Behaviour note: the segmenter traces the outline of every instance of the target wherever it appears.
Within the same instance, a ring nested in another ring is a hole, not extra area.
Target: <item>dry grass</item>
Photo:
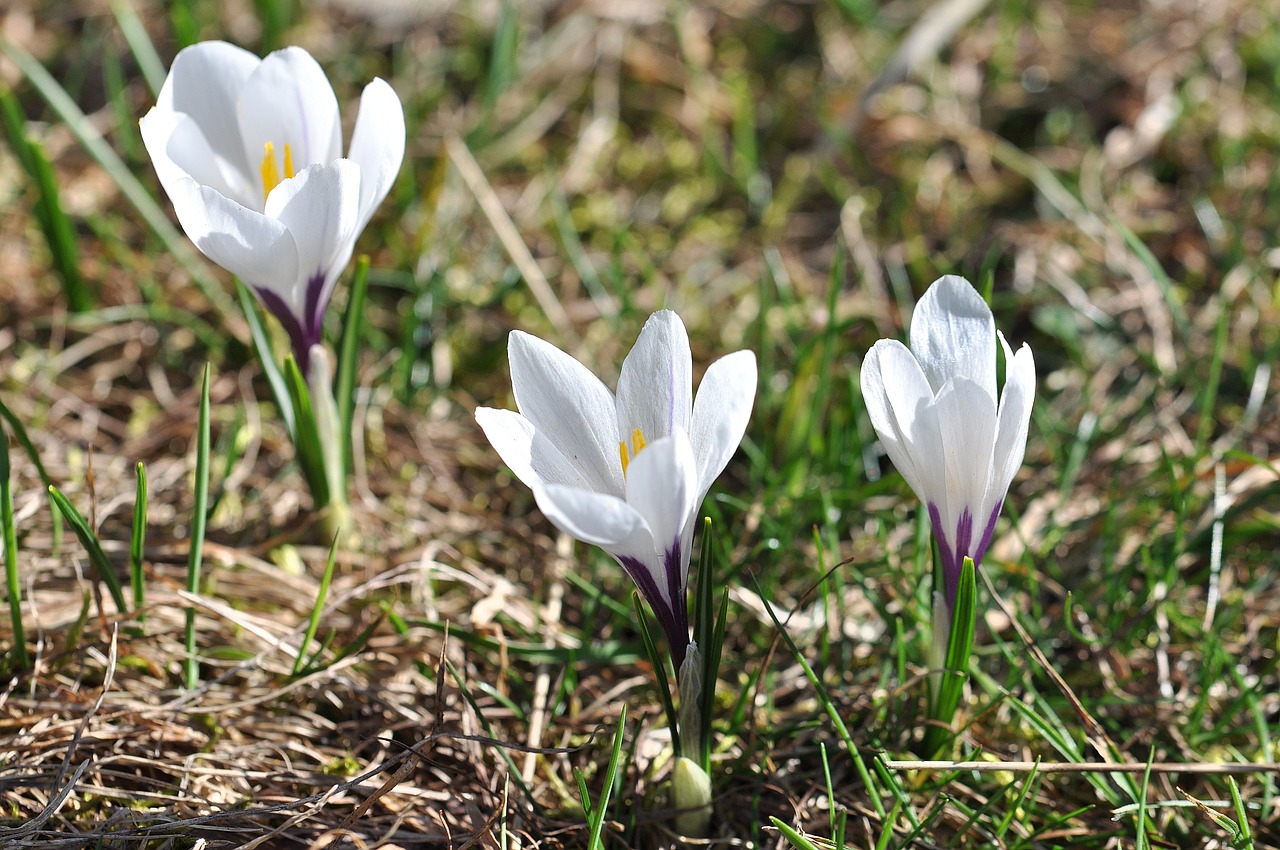
[[[1009,339],[1032,341],[1041,379],[1031,445],[988,567],[996,587],[1083,706],[1078,717],[996,607],[979,627],[980,669],[963,743],[1006,759],[1060,758],[1019,707],[1055,719],[1088,760],[1275,762],[1277,473],[1275,235],[1280,218],[1273,83],[1280,71],[1280,32],[1263,7],[1237,0],[1090,9],[1060,2],[992,4],[913,78],[860,102],[923,5],[717,2],[694,4],[522,3],[518,57],[505,80],[491,50],[499,4],[333,4],[306,9],[285,37],[319,56],[346,103],[372,73],[390,78],[407,103],[412,137],[402,181],[360,244],[374,267],[353,500],[360,542],[341,551],[319,634],[334,633],[330,657],[371,629],[359,651],[299,679],[290,675],[328,551],[236,316],[222,316],[11,64],[0,64],[55,167],[100,312],[69,316],[31,212],[33,199],[15,159],[0,154],[0,396],[29,431],[50,476],[88,516],[124,575],[137,461],[151,479],[146,608],[132,619],[114,613],[72,534],[57,540],[40,478],[20,450],[13,453],[24,611],[36,661],[0,689],[0,845],[20,847],[586,847],[575,769],[596,793],[621,701],[630,705],[629,764],[607,845],[665,846],[665,722],[625,607],[629,587],[608,561],[556,534],[482,440],[469,415],[477,403],[508,404],[502,341],[515,326],[552,337],[608,377],[651,308],[674,306],[690,326],[698,365],[737,347],[756,348],[766,373],[747,448],[723,478],[711,510],[723,530],[735,618],[720,687],[727,720],[717,757],[717,845],[784,846],[768,816],[826,836],[833,805],[849,811],[849,847],[1123,847],[1231,845],[1229,832],[1197,808],[1155,810],[1135,828],[1124,783],[1109,777],[906,774],[869,791],[826,719],[826,708],[764,613],[765,599],[781,610],[864,754],[908,754],[918,731],[921,544],[908,493],[876,456],[851,376],[874,338],[899,335],[910,297],[943,270],[996,279],[996,314]],[[137,117],[151,102],[105,3],[16,0],[0,13],[0,32],[43,61],[150,186],[155,183],[119,102]],[[184,593],[199,367],[213,358],[214,498],[202,594]],[[203,35],[261,46],[253,4],[192,4]],[[1240,779],[1255,822],[1250,847],[1280,846],[1271,776]],[[1220,779],[1153,775],[1143,800],[1225,799]],[[197,606],[202,687],[180,689],[182,610]],[[162,57],[174,52],[171,8],[137,3]],[[121,57],[128,85],[117,97],[104,78],[105,56]],[[870,799],[889,786],[909,799],[889,818]],[[825,567],[851,562],[815,591]]]

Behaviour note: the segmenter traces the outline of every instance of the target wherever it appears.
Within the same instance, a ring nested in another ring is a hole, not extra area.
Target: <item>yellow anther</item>
[[[646,445],[641,429],[637,428],[633,430],[632,439],[632,443],[630,451],[625,440],[620,442],[619,447],[622,469],[625,478],[630,462]]]
[[[264,156],[260,168],[263,186],[264,201],[273,189],[284,179],[289,179],[295,176],[291,153],[291,148],[288,144],[284,144],[283,163],[283,174],[277,165],[274,145],[271,141],[264,144]]]

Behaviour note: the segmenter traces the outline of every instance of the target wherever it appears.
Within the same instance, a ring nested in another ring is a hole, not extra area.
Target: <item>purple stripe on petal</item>
[[[932,529],[938,544],[941,557],[944,582],[944,594],[949,611],[953,609],[958,588],[958,582],[963,560],[963,553],[952,547],[948,530],[943,527],[939,509],[934,503],[930,502],[928,508]]]
[[[681,539],[677,538],[664,557],[664,567],[668,588],[668,596],[672,601],[674,618],[677,630],[673,645],[673,655],[677,657],[677,671],[684,657],[689,635],[688,630],[687,596],[682,575],[683,567]]]
[[[975,563],[975,566],[979,565],[987,550],[993,537],[995,525],[1002,508],[1003,500],[1001,500],[994,508],[989,518],[986,526],[972,557]]]
[[[308,345],[321,343],[323,314],[328,303],[322,303],[321,299],[325,286],[325,274],[321,271],[317,271],[308,279],[306,287],[304,315],[306,319],[304,327],[308,336]]]
[[[687,615],[684,611],[683,593],[678,598],[677,605],[681,609],[679,614],[673,610],[659,591],[655,576],[648,566],[636,558],[624,556],[618,558],[619,563],[633,580],[644,597],[649,603],[665,635],[677,672],[683,662],[687,648],[688,638]]]
[[[299,319],[281,297],[274,291],[264,288],[254,287],[254,291],[259,299],[281,324],[288,334],[299,366],[303,374],[307,374],[310,346]]]

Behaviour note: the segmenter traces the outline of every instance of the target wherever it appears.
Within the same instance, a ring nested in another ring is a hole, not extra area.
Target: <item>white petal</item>
[[[191,178],[177,180],[168,190],[180,223],[190,239],[208,258],[254,287],[288,291],[299,278],[298,253],[292,235],[282,223],[240,205],[210,188],[199,186]]]
[[[509,341],[509,355],[513,390],[519,410],[561,453],[591,490],[620,497],[624,492],[613,396],[599,379],[574,359],[545,341],[519,331],[512,331]]]
[[[755,398],[757,379],[756,355],[746,350],[729,354],[712,364],[707,370],[700,384],[694,404],[689,437],[698,466],[698,502],[700,502],[739,446],[749,421]]]
[[[997,429],[993,460],[993,470],[985,503],[988,512],[1002,502],[1013,479],[1021,465],[1024,456],[1035,389],[1035,368],[1031,350],[1025,342],[1015,356],[1001,334],[1000,340],[1005,352],[1006,378],[999,404]]]
[[[364,89],[348,155],[360,168],[361,187],[360,210],[360,228],[364,227],[377,207],[387,195],[400,169],[405,151],[406,130],[403,109],[399,98],[391,86],[376,77]]]
[[[539,507],[552,523],[578,540],[599,546],[614,555],[632,557],[650,564],[654,559],[654,548],[651,534],[641,515],[621,498],[566,486],[552,484],[533,489]]]
[[[629,465],[626,482],[626,500],[646,521],[656,547],[663,552],[670,551],[681,538],[684,527],[698,506],[697,493],[696,463],[688,437],[682,430],[647,445]],[[687,572],[688,552],[682,551],[684,569],[680,577],[682,585]]]
[[[475,410],[475,418],[493,447],[505,463],[523,483],[531,487],[542,485],[541,479],[534,469],[532,458],[532,446],[535,433],[534,426],[525,417],[514,411],[482,407]]]
[[[996,337],[993,316],[985,301],[964,278],[949,275],[939,279],[930,287],[917,305],[911,321],[910,347],[935,393],[939,391],[949,377],[961,377],[977,382],[994,399],[996,395]]]
[[[990,478],[996,430],[996,402],[980,384],[967,378],[956,378],[946,383],[935,402],[936,414],[941,431],[945,457],[946,502],[939,506],[949,541],[956,549],[957,557],[974,554],[972,548],[986,523],[988,517],[979,515]],[[971,516],[969,539],[957,539],[954,535],[966,508]]]
[[[243,190],[247,188],[243,183],[231,184],[218,164],[217,156],[200,128],[190,115],[154,107],[139,121],[139,129],[160,181],[168,194],[172,194],[171,186],[182,178],[189,178],[243,204],[255,206]]]
[[[687,333],[680,318],[673,311],[663,310],[655,313],[647,320],[634,347],[624,360],[619,378],[617,398],[618,440],[630,443],[633,430],[639,428],[647,442],[672,434],[677,428],[688,431],[692,404],[692,363]]]
[[[532,488],[548,484],[554,484],[590,490],[589,484],[559,450],[523,416],[515,411],[479,407],[475,412],[475,417],[494,448],[521,481]]]
[[[280,221],[292,234],[296,245],[300,274],[293,282],[279,281],[274,288],[310,323],[316,323],[326,304],[337,276],[350,258],[357,233],[360,175],[358,167],[348,160],[339,159],[328,165],[315,165],[304,169],[294,178],[282,181],[267,198],[266,215]],[[287,295],[279,287],[293,285]]]
[[[242,183],[255,172],[257,159],[245,159],[236,108],[240,92],[246,81],[262,61],[247,50],[222,41],[207,41],[184,48],[175,57],[157,100],[157,109],[188,114],[199,128],[221,164],[225,166],[224,179],[229,183]]]
[[[932,391],[924,374],[911,352],[897,340],[880,340],[871,347],[861,368],[861,389],[870,420],[888,456],[921,501],[941,505],[946,495],[944,452]]]
[[[266,143],[272,143],[277,157],[283,157],[284,145],[288,144],[295,173],[309,165],[328,163],[341,156],[341,132],[337,99],[323,71],[309,53],[298,47],[288,47],[268,55],[245,82],[240,97],[237,114],[243,138],[245,157],[256,174],[264,157]]]

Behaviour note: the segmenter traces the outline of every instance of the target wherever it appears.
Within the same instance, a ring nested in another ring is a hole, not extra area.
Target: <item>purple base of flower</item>
[[[686,594],[681,575],[682,571],[681,544],[677,538],[672,548],[665,553],[663,561],[663,573],[667,586],[665,595],[660,592],[657,582],[658,578],[650,568],[640,560],[630,557],[619,557],[618,560],[650,605],[666,637],[677,674],[686,655],[689,638],[689,629]]]
[[[303,375],[307,374],[309,366],[309,354],[311,346],[321,342],[323,312],[326,304],[320,302],[326,280],[323,272],[318,271],[307,280],[303,317],[298,316],[275,291],[259,287],[253,288],[259,299],[279,321],[289,335],[296,360]]]
[[[928,503],[928,511],[934,534],[937,540],[942,559],[945,598],[949,611],[954,609],[964,557],[969,556],[978,568],[993,536],[995,524],[1002,507],[1002,501],[995,506],[977,543],[973,547],[973,517],[968,508],[964,508],[952,535],[943,526],[939,509],[934,503]]]

